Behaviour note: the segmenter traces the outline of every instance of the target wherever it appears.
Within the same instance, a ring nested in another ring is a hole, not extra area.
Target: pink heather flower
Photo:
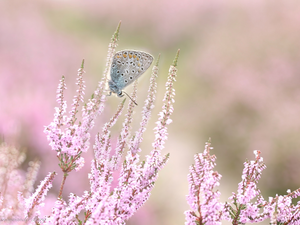
[[[173,112],[174,111],[173,106],[175,94],[175,90],[173,87],[174,82],[176,81],[176,77],[177,69],[175,66],[177,65],[177,61],[179,54],[179,49],[173,63],[174,64],[170,66],[168,80],[166,84],[166,92],[163,99],[164,103],[162,110],[159,114],[159,118],[157,122],[156,121],[157,126],[154,128],[155,132],[155,140],[152,145],[153,145],[154,151],[159,150],[157,149],[162,150],[164,147],[165,141],[167,138],[168,133],[167,132],[167,127],[166,125],[170,123],[170,116]]]
[[[297,193],[299,192],[299,188],[293,192],[292,193],[289,189],[287,192],[289,194],[282,196],[278,196],[277,194],[275,198],[270,197],[269,202],[265,205],[264,210],[265,213],[269,216],[271,220],[271,224],[300,224],[300,202],[299,202],[295,205],[292,204],[292,198],[300,196]]]
[[[118,36],[119,26],[110,43],[108,54],[109,57],[106,63],[106,67],[102,81],[99,84],[92,97],[82,109],[82,121],[78,121],[77,114],[80,110],[79,107],[84,98],[84,91],[85,87],[83,77],[84,72],[83,68],[84,62],[82,62],[82,66],[78,71],[76,83],[78,87],[76,96],[74,96],[72,107],[69,116],[65,115],[67,106],[66,102],[64,100],[64,92],[66,88],[64,77],[61,79],[57,92],[57,101],[60,106],[55,109],[54,120],[47,126],[45,128],[44,132],[46,133],[49,144],[53,150],[57,152],[57,155],[60,161],[60,167],[65,172],[69,172],[76,168],[77,172],[83,165],[84,160],[77,161],[80,157],[82,152],[86,152],[89,148],[90,130],[93,128],[96,117],[101,114],[104,108],[104,103],[106,99],[106,95],[104,91],[107,79],[107,76],[111,62],[111,59],[114,53]]]
[[[150,118],[152,109],[154,108],[154,104],[156,91],[157,86],[156,79],[158,75],[159,67],[158,69],[159,56],[157,60],[157,62],[155,66],[153,66],[152,73],[150,80],[150,86],[149,86],[147,99],[145,100],[145,104],[143,108],[142,116],[142,120],[140,124],[141,125],[140,129],[136,133],[135,137],[130,146],[130,151],[134,154],[135,154],[141,150],[138,147],[139,145],[142,141],[142,136],[145,130],[146,130],[146,126]]]
[[[25,212],[25,218],[29,220],[35,215],[39,215],[39,209],[42,205],[43,207],[43,202],[49,190],[52,186],[52,182],[56,174],[54,171],[53,173],[49,173],[49,174],[41,183],[30,197],[26,199],[24,199],[26,208],[24,214]]]
[[[134,83],[134,87],[132,95],[131,95],[133,100],[129,102],[127,112],[125,117],[125,121],[123,123],[123,127],[121,131],[120,135],[118,139],[117,144],[115,151],[116,153],[114,157],[114,164],[115,162],[114,168],[117,168],[120,163],[122,155],[124,151],[126,146],[127,146],[128,138],[130,135],[130,129],[131,129],[130,125],[133,119],[132,117],[133,113],[133,109],[135,105],[133,101],[134,101],[136,101],[137,85],[137,79]]]
[[[189,195],[187,195],[187,200],[192,210],[185,211],[186,219],[186,225],[209,224],[221,224],[222,215],[224,207],[224,204],[219,202],[220,192],[214,190],[219,184],[219,180],[221,179],[221,175],[217,172],[212,170],[216,164],[215,161],[216,157],[214,155],[210,156],[210,149],[213,149],[207,141],[204,152],[199,154],[195,155],[195,165],[190,167],[190,173],[188,177],[189,185]]]
[[[65,222],[60,220],[64,220],[64,217],[61,217],[61,212],[65,209],[67,205],[63,200],[59,199],[55,202],[55,203],[54,207],[53,207],[51,216],[47,217],[46,218],[45,224],[64,224],[59,222]]]
[[[242,181],[238,185],[238,189],[237,194],[235,193],[229,198],[232,202],[236,209],[233,208],[226,203],[225,207],[228,211],[231,216],[232,214],[232,220],[234,224],[237,223],[257,222],[261,221],[266,218],[266,213],[260,213],[260,206],[266,203],[261,195],[260,191],[257,187],[257,184],[262,172],[266,167],[263,163],[263,159],[260,155],[260,151],[255,150],[253,154],[257,157],[255,161],[248,161],[244,163],[244,167],[242,177]],[[258,200],[254,201],[256,197]]]
[[[83,157],[78,158],[74,163],[76,164],[75,170],[78,171],[84,166],[84,163],[85,161]]]
[[[150,79],[150,89],[145,105],[140,129],[136,134],[134,139],[130,138],[130,125],[132,118],[134,103],[130,100],[126,116],[120,136],[114,154],[110,157],[110,144],[109,140],[110,134],[108,130],[118,117],[123,106],[124,102],[120,106],[115,115],[104,127],[102,135],[97,136],[96,142],[94,148],[96,159],[92,163],[92,170],[89,177],[93,194],[88,201],[88,207],[90,214],[87,224],[96,224],[100,221],[104,224],[124,224],[145,202],[149,197],[159,170],[163,167],[167,160],[169,155],[161,157],[158,149],[155,149],[156,154],[149,155],[144,163],[140,163],[138,152],[139,144],[147,122],[150,116],[150,111],[153,107],[154,96],[156,85],[154,78],[157,76],[157,68],[153,68],[153,73]],[[117,186],[111,191],[111,184],[113,177],[113,172],[119,167],[122,154],[129,143],[129,150],[125,157],[125,161],[122,163]],[[136,96],[136,83],[135,81],[134,90],[132,96],[135,101]],[[175,76],[177,73],[173,73],[168,76]],[[169,117],[171,112],[166,112]],[[134,141],[128,142],[129,138]],[[169,93],[167,88],[166,96]],[[162,127],[166,127],[165,123]]]
[[[36,170],[39,166],[39,162],[30,162],[29,165],[28,172],[24,175],[21,171],[19,167],[24,162],[25,158],[25,153],[15,148],[4,143],[0,143],[0,220],[2,221],[15,220],[22,218],[24,222],[24,210],[25,202],[23,196],[28,197],[32,194],[33,188],[33,184],[36,178]]]
[[[85,85],[84,86],[83,73],[83,62],[81,68],[78,70],[77,81],[78,88],[77,93],[73,100],[72,108],[67,117],[65,114],[67,105],[64,99],[64,91],[66,88],[64,77],[61,79],[57,92],[57,102],[61,105],[56,110],[53,122],[46,126],[44,131],[47,135],[47,139],[49,140],[52,150],[55,150],[60,161],[60,167],[65,172],[69,172],[76,168],[76,171],[83,167],[84,161],[81,157],[81,153],[87,151],[89,147],[90,131],[94,125],[94,121],[98,114],[102,112],[105,99],[104,88],[104,82],[100,82],[98,87],[94,93],[93,98],[83,107],[82,114],[82,121],[77,121],[77,114],[79,110],[80,103],[83,102]]]
[[[27,170],[26,179],[24,183],[22,192],[24,197],[26,198],[29,197],[30,194],[33,193],[34,189],[33,187],[37,177],[38,171],[40,167],[40,162],[36,160],[37,161],[33,161],[29,162],[29,166]]]

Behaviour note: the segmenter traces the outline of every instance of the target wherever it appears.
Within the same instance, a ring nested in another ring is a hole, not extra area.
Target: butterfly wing
[[[119,90],[123,90],[122,89],[130,84],[144,73],[150,66],[153,60],[153,56],[147,53],[139,51],[128,50],[124,50],[116,53],[113,58],[110,75],[111,75],[111,81],[117,86]]]

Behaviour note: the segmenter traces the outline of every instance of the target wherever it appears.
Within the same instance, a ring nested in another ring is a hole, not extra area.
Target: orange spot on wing
[[[137,57],[136,60],[139,61],[139,57]]]
[[[129,58],[132,58],[132,54],[129,54]]]
[[[127,54],[123,54],[123,57],[126,58],[127,56]]]
[[[138,67],[142,66],[140,65],[142,64],[138,63]]]

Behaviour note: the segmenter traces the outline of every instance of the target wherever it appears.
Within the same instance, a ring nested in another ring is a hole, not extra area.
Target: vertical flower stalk
[[[92,164],[92,170],[90,176],[90,182],[93,193],[94,193],[89,201],[89,205],[88,212],[90,216],[87,221],[87,224],[93,224],[98,222],[96,221],[107,222],[113,222],[113,224],[122,224],[125,218],[124,217],[125,212],[122,207],[119,206],[119,202],[121,201],[119,193],[123,191],[118,189],[118,187],[114,188],[112,194],[110,189],[113,178],[112,173],[119,168],[121,158],[127,144],[127,140],[130,135],[130,125],[132,121],[133,108],[135,105],[133,101],[130,101],[128,107],[127,112],[121,133],[118,139],[114,154],[110,157],[110,150],[109,133],[108,128],[113,124],[120,114],[124,104],[125,100],[124,100],[114,116],[110,121],[115,121],[112,123],[106,124],[103,129],[103,134],[106,134],[103,142],[97,141],[94,148],[94,152],[98,155],[96,160]],[[133,93],[130,95],[135,102],[137,89],[137,81],[135,81]],[[123,179],[121,174],[119,179]]]
[[[151,115],[152,110],[154,107],[155,96],[157,87],[156,79],[157,79],[159,69],[158,66],[160,58],[160,54],[155,64],[152,69],[152,73],[150,79],[150,85],[148,91],[148,95],[145,101],[145,104],[143,108],[142,115],[142,121],[141,121],[139,130],[137,131],[133,140],[130,146],[130,150],[132,154],[135,154],[140,151],[139,146],[139,144],[143,141],[142,136],[146,129],[146,125],[147,125]]]
[[[127,145],[128,139],[130,136],[131,124],[133,119],[132,117],[133,113],[133,109],[135,105],[137,90],[137,85],[138,81],[137,80],[134,82],[133,93],[131,94],[133,101],[132,101],[129,102],[127,112],[125,117],[125,121],[123,123],[123,127],[117,142],[114,159],[114,167],[116,170],[121,161],[121,159]]]
[[[96,138],[96,142],[94,146],[94,152],[95,160],[99,162],[99,163],[103,161],[101,160],[106,160],[109,158],[110,148],[110,135],[111,133],[109,129],[114,125],[121,114],[123,110],[125,101],[127,99],[124,99],[119,106],[116,113],[115,114],[110,120],[109,122],[105,123],[105,124],[102,130],[102,134],[97,134]]]
[[[29,198],[25,199],[24,198],[26,210],[25,211],[25,219],[28,221],[32,219],[35,216],[40,214],[39,209],[43,206],[43,202],[49,190],[52,186],[52,183],[54,178],[56,174],[55,172],[52,172],[44,179],[35,191]]]
[[[156,79],[158,71],[158,61],[157,61],[150,79],[150,85],[148,95],[145,104],[140,128],[136,133],[134,139],[130,137],[130,125],[133,118],[132,113],[134,102],[130,100],[126,116],[120,136],[118,140],[115,152],[109,160],[105,160],[108,156],[101,152],[101,160],[97,160],[97,163],[92,164],[92,171],[90,175],[90,181],[93,195],[88,203],[89,209],[89,217],[86,224],[94,224],[98,222],[112,224],[124,224],[146,201],[149,197],[152,189],[157,178],[158,171],[161,169],[168,159],[168,155],[160,157],[161,148],[153,150],[158,154],[152,154],[148,156],[145,162],[139,162],[139,147],[145,127],[150,117],[155,97],[156,87]],[[178,56],[178,51],[174,63],[171,67],[167,83],[167,89],[164,99],[165,103],[162,110],[165,116],[159,118],[159,122],[162,122],[161,128],[165,128],[168,124],[163,121],[169,119],[173,111],[172,105],[174,101],[174,97],[173,82],[174,84],[177,69],[175,68]],[[112,171],[117,170],[120,165],[120,160],[127,145],[129,149],[121,166],[117,186],[112,190],[109,188],[112,181]],[[163,136],[160,132],[165,129],[157,129],[156,133]],[[136,88],[134,86],[133,99],[135,99]],[[101,146],[99,143],[94,146]],[[132,141],[128,142],[129,137]],[[165,131],[163,135],[167,135]]]
[[[90,131],[93,128],[96,117],[103,111],[106,96],[104,92],[109,69],[114,52],[117,45],[118,35],[120,27],[120,22],[118,27],[109,44],[108,56],[104,73],[104,77],[98,86],[91,98],[82,110],[82,121],[78,121],[78,115],[80,105],[84,100],[84,94],[85,86],[83,78],[84,70],[84,61],[82,61],[81,67],[78,71],[77,78],[77,94],[73,100],[72,108],[67,117],[66,113],[67,105],[64,99],[64,92],[66,88],[64,77],[61,79],[57,92],[57,101],[60,105],[56,109],[53,122],[46,126],[44,131],[46,134],[52,149],[57,152],[57,157],[59,161],[59,165],[64,174],[59,194],[59,197],[61,197],[66,178],[70,172],[74,170],[78,171],[84,166],[84,159],[81,155],[82,153],[87,151],[89,147]]]
[[[188,175],[189,187],[189,195],[187,195],[187,200],[192,210],[185,211],[186,219],[186,225],[192,225],[215,224],[221,224],[222,216],[223,214],[224,204],[219,202],[220,192],[214,189],[221,184],[219,183],[221,176],[217,171],[213,171],[216,164],[215,162],[216,158],[215,155],[210,155],[210,150],[212,149],[210,141],[206,143],[204,152],[199,154],[195,155],[195,165],[190,166],[190,174]]]
[[[164,148],[165,141],[167,138],[167,125],[171,123],[173,119],[169,119],[174,110],[173,107],[173,103],[176,101],[174,100],[175,94],[175,90],[173,87],[173,85],[176,80],[177,67],[177,62],[180,50],[178,50],[175,58],[173,62],[173,65],[170,66],[168,80],[166,84],[166,92],[163,99],[164,103],[162,110],[159,114],[159,118],[157,122],[156,121],[157,126],[154,128],[155,132],[155,140],[153,144],[154,150],[154,151],[161,150]]]
[[[33,194],[34,188],[33,190],[34,183],[36,180],[39,169],[41,164],[40,161],[36,160],[35,161],[29,162],[29,168],[27,169],[26,180],[25,180],[22,192],[24,197],[29,197],[32,192]]]
[[[229,198],[234,206],[234,208],[227,203],[225,206],[230,216],[229,220],[231,220],[233,224],[237,224],[251,222],[259,222],[265,219],[266,215],[260,213],[261,204],[262,205],[266,204],[257,186],[257,184],[261,176],[262,172],[266,167],[264,163],[263,164],[263,159],[260,155],[260,151],[253,151],[256,157],[256,161],[245,161],[244,166],[242,177],[242,181],[238,185],[238,189],[237,193],[233,193],[233,195]]]
[[[22,209],[23,208],[18,199],[18,193],[23,191],[23,187],[25,180],[21,173],[19,169],[20,165],[25,161],[26,157],[25,152],[21,151],[14,147],[4,143],[0,143],[0,221],[13,220],[17,217],[24,217]],[[30,189],[33,187],[29,187]]]
[[[90,196],[89,203],[87,210],[88,214],[90,214],[93,208],[89,206],[97,205],[105,198],[106,198],[110,195],[110,191],[111,183],[113,179],[112,175],[115,169],[115,163],[114,156],[110,156],[111,151],[110,140],[110,128],[114,125],[121,113],[124,107],[125,99],[124,99],[118,108],[117,112],[115,114],[110,120],[109,122],[105,124],[102,130],[102,134],[97,134],[94,147],[95,158],[92,162],[91,167],[91,172],[89,175],[92,196]]]
[[[120,21],[115,32],[112,37],[108,47],[108,51],[106,60],[106,64],[102,79],[99,83],[97,88],[94,92],[91,98],[92,99],[89,99],[87,104],[83,107],[82,111],[83,123],[82,128],[84,131],[88,131],[94,124],[94,120],[95,120],[97,116],[101,114],[104,108],[104,104],[106,99],[105,87],[106,89],[109,74],[109,70],[111,66],[113,56],[115,52],[115,50],[117,46],[117,42],[119,37],[119,33],[121,24],[121,21]]]

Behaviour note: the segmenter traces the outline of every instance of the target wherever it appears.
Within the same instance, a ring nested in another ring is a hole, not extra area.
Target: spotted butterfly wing
[[[128,50],[124,50],[116,53],[113,58],[110,74],[111,78],[109,85],[112,92],[117,93],[122,93],[121,90],[130,84],[144,73],[150,66],[153,60],[153,56],[147,53],[139,51]]]

